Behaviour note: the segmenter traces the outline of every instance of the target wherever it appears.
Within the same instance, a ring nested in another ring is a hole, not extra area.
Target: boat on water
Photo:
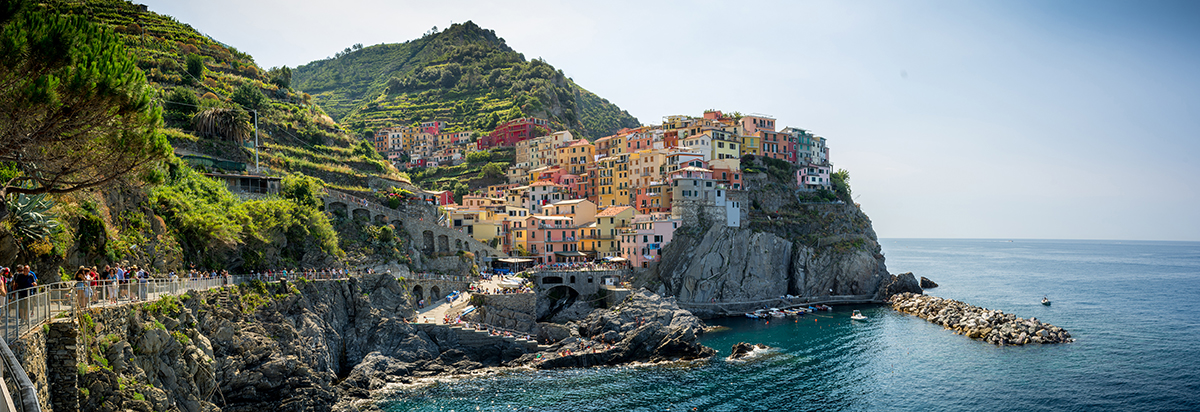
[[[825,305],[816,305],[815,309],[818,310],[832,311],[833,309],[832,307]]]
[[[777,318],[781,318],[787,315],[779,309],[777,308],[771,308],[768,313],[769,313],[769,316]]]
[[[748,318],[755,319],[768,319],[772,315],[765,311],[760,309],[753,312],[750,312],[745,314]]]
[[[1042,305],[1046,306],[1050,306],[1051,305],[1051,301],[1046,297],[1042,297],[1044,298],[1041,300]]]
[[[861,314],[860,310],[853,310],[852,315],[849,317],[854,320],[866,320],[868,319],[865,315]]]

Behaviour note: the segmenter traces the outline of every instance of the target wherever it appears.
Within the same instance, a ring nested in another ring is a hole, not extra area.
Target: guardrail
[[[4,402],[4,409],[8,411],[41,412],[37,397],[36,388],[21,366],[15,355],[4,341],[0,339],[0,377],[3,381],[3,385],[0,385],[3,397],[0,401]]]

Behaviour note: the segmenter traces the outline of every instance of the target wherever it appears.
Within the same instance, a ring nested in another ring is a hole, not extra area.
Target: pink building
[[[822,166],[815,164],[808,164],[800,168],[797,172],[797,182],[800,187],[807,190],[815,190],[823,188],[828,189],[831,187],[830,172],[830,166]]]
[[[661,249],[671,242],[675,230],[680,226],[682,220],[671,217],[670,213],[654,213],[646,215],[635,215],[630,233],[624,234],[622,239],[623,257],[629,260],[634,267],[647,267],[651,263],[659,261]]]

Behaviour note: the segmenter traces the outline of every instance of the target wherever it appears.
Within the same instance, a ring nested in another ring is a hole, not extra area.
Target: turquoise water
[[[1063,345],[999,347],[967,339],[920,319],[873,306],[839,307],[832,313],[768,322],[732,318],[708,321],[730,329],[706,335],[702,342],[726,355],[735,342],[765,343],[775,349],[745,363],[718,359],[696,364],[511,372],[410,387],[387,393],[381,406],[388,411],[558,410],[569,411],[650,410],[658,411],[829,410],[1014,410],[1200,410],[1200,320],[1200,242],[1170,242],[939,240],[882,240],[890,271],[928,277],[942,285],[929,293],[1052,323],[1070,330],[1078,342]],[[870,319],[862,323],[848,319],[851,309],[861,309]],[[1049,308],[1039,304],[1043,294],[1055,302]]]

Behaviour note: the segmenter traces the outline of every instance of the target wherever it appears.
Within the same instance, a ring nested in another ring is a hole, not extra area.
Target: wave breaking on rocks
[[[998,345],[1016,345],[1065,343],[1074,341],[1069,332],[1056,326],[1038,321],[1036,318],[1023,319],[999,310],[991,310],[967,304],[959,301],[933,296],[909,293],[902,293],[889,297],[888,302],[894,310],[913,315],[939,325],[970,338]]]

